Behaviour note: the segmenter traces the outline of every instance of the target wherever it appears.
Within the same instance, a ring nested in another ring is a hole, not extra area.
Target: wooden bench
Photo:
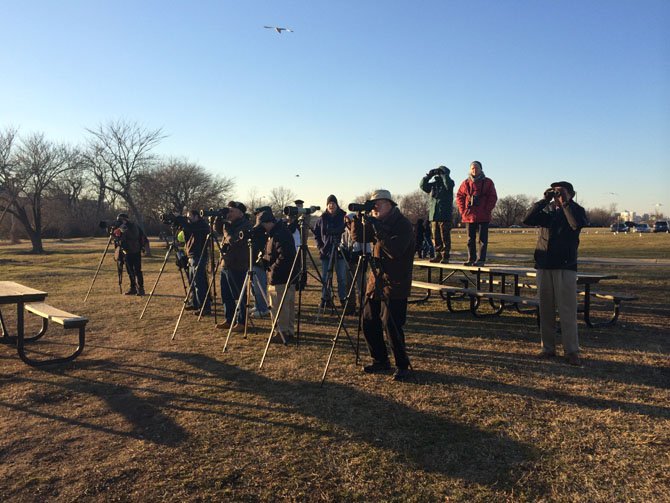
[[[17,337],[17,348],[19,355],[24,362],[32,366],[41,366],[51,364],[64,363],[74,360],[83,351],[85,343],[85,329],[88,319],[56,308],[43,302],[34,302],[24,304],[24,310],[42,318],[42,327],[40,331],[36,336],[29,338],[25,338],[22,336]],[[37,360],[29,358],[25,353],[25,340],[32,341],[36,340],[46,333],[49,321],[63,326],[64,329],[79,329],[79,341],[78,346],[74,352],[70,356],[53,358],[46,360]]]
[[[633,295],[618,293],[607,293],[591,292],[588,297],[584,291],[581,291],[577,293],[584,298],[585,307],[584,308],[586,312],[590,312],[590,297],[602,300],[607,300],[613,302],[613,313],[609,320],[602,322],[595,322],[591,321],[590,317],[585,317],[585,321],[588,327],[592,328],[599,327],[613,326],[617,322],[620,312],[620,308],[621,302],[638,300],[638,297]]]
[[[479,317],[495,315],[499,315],[504,310],[506,303],[514,305],[520,313],[519,305],[531,306],[539,323],[539,299],[535,298],[528,298],[505,293],[481,291],[471,288],[450,286],[433,283],[413,280],[412,283],[413,288],[423,289],[427,291],[427,295],[418,301],[424,301],[428,299],[432,291],[439,292],[443,299],[447,300],[447,307],[450,312],[459,312],[470,311],[474,316]],[[494,312],[488,313],[482,313],[478,311],[481,299],[486,299],[490,301]],[[455,300],[469,300],[469,307],[466,309],[456,309],[451,302]],[[499,305],[496,306],[492,301],[498,301]]]

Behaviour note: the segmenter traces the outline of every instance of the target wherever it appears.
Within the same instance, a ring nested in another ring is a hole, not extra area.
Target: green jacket
[[[425,192],[430,194],[429,209],[429,221],[441,221],[452,222],[453,210],[453,195],[455,182],[450,178],[448,171],[446,174],[441,174],[434,177],[427,175],[423,177],[420,183],[420,188]],[[434,178],[434,181],[429,181]]]

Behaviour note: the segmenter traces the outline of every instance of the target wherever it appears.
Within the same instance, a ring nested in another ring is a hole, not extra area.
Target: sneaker
[[[557,353],[553,352],[541,351],[535,356],[539,359],[548,359],[555,358]]]
[[[134,287],[132,288],[131,288],[123,294],[128,295],[137,295],[137,291]]]
[[[143,296],[145,295],[145,291],[143,287],[140,287],[137,292],[136,295],[139,296]]]
[[[572,353],[567,355],[566,356],[566,360],[569,365],[577,366],[581,366],[582,364],[581,360],[578,353]]]
[[[394,373],[392,379],[395,381],[401,382],[406,381],[411,377],[411,372],[407,369],[402,369],[398,368]]]
[[[363,372],[371,374],[380,373],[385,373],[391,369],[390,363],[388,360],[385,362],[374,362],[371,364],[363,367]]]
[[[430,263],[437,263],[441,261],[442,259],[442,258],[441,254],[437,254],[437,255],[429,260]]]
[[[218,329],[229,329],[231,325],[231,322],[230,322],[226,320],[226,321],[217,324],[216,327]]]

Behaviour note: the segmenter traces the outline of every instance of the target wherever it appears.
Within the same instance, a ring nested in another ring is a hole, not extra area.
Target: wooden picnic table
[[[482,266],[470,266],[459,264],[452,264],[432,263],[427,260],[414,260],[414,266],[428,268],[428,283],[432,282],[432,269],[439,269],[439,284],[443,284],[456,274],[464,289],[472,288],[477,292],[493,292],[496,285],[498,285],[500,294],[505,294],[508,286],[513,288],[513,296],[520,297],[522,288],[535,288],[535,285],[525,282],[524,279],[535,279],[537,274],[536,269],[527,267],[498,264],[493,264]],[[619,313],[618,301],[615,301],[615,312],[613,317],[605,323],[594,323],[591,318],[591,296],[595,295],[591,287],[605,280],[616,279],[617,275],[594,273],[578,272],[577,279],[577,285],[584,288],[582,295],[584,298],[582,310],[584,321],[588,327],[591,327],[614,324]],[[495,306],[495,297],[489,297],[489,302],[498,312],[502,311],[501,306]],[[425,297],[419,301],[427,300],[430,296],[430,290],[427,290]],[[518,302],[512,302],[515,308],[521,312]],[[505,300],[500,300],[503,305]]]

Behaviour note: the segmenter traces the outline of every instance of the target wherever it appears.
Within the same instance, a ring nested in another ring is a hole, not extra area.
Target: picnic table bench
[[[432,292],[439,292],[441,297],[446,300],[448,309],[453,312],[469,310],[476,316],[500,314],[507,306],[516,308],[518,312],[539,314],[539,300],[536,295],[526,297],[521,293],[526,290],[536,290],[536,285],[527,280],[536,278],[536,270],[531,268],[504,265],[472,266],[453,264],[432,263],[426,260],[415,260],[414,265],[428,269],[428,281],[412,281],[412,287],[425,291],[424,296],[411,302],[426,302],[430,297]],[[631,295],[594,292],[590,288],[604,280],[617,279],[617,275],[592,273],[578,273],[577,285],[584,289],[577,292],[584,300],[579,310],[589,328],[614,325],[619,317],[621,302],[635,300],[638,298]],[[592,298],[611,301],[613,305],[613,313],[610,318],[602,322],[595,322],[591,317]],[[470,299],[470,309],[454,309],[451,303],[452,299]],[[494,311],[486,314],[479,312],[480,299],[487,299]],[[443,283],[451,278],[461,283],[461,287],[450,286],[447,290],[438,288],[448,286]],[[432,282],[431,274],[434,269],[439,271],[439,283]],[[521,309],[521,306],[531,306],[532,309]],[[437,289],[427,285],[437,285]]]
[[[1,342],[15,344],[20,358],[27,364],[33,366],[39,366],[69,362],[75,359],[83,351],[85,343],[85,329],[88,319],[56,308],[44,302],[48,294],[11,281],[0,281],[0,305],[7,305],[16,304],[17,308],[16,335],[10,335],[1,312],[0,313],[0,328],[2,332]],[[50,321],[60,325],[65,329],[79,329],[78,345],[74,352],[64,357],[57,357],[41,360],[30,358],[25,352],[25,344],[36,341],[42,337],[46,332]],[[32,336],[26,337],[25,332],[25,312],[38,316],[42,318],[42,326],[38,333]]]

